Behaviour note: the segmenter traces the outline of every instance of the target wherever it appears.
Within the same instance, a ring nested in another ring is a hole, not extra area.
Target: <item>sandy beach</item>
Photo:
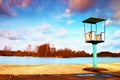
[[[10,75],[14,76],[25,75],[23,76],[32,75],[30,76],[35,75],[44,75],[40,77],[43,77],[45,75],[57,75],[59,77],[58,75],[64,75],[79,74],[92,73],[96,73],[95,72],[82,70],[84,69],[82,68],[91,67],[92,67],[92,64],[67,64],[69,65],[64,64],[60,65],[61,64],[55,64],[53,65],[0,65],[0,74],[2,77],[6,75]],[[119,80],[120,78],[120,63],[106,63],[102,64],[98,64],[98,68],[104,68],[108,70],[106,71],[101,71],[98,73],[106,73],[116,75],[117,77],[118,78],[114,79],[109,78],[109,80]],[[70,80],[72,79],[67,79]],[[93,80],[95,79],[90,79]],[[51,76],[47,76],[49,77]],[[53,76],[55,77],[57,76]],[[62,77],[64,76],[60,76]],[[42,80],[44,80],[43,78]],[[46,78],[45,80],[47,80]],[[52,78],[51,80],[53,80]]]
[[[92,67],[92,64],[67,64],[69,65],[63,64],[56,64],[52,65],[53,64],[49,65],[0,65],[0,74],[7,74],[22,75],[20,74],[24,75],[28,75],[39,74],[70,74],[85,73],[93,73],[88,71],[83,70],[83,68],[90,67]],[[106,63],[102,64],[98,64],[98,68],[104,68],[108,70],[103,72],[109,73],[116,72],[120,72],[120,63]]]

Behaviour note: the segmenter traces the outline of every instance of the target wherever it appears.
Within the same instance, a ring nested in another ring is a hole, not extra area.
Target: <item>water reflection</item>
[[[99,79],[108,78],[112,78],[117,77],[111,74],[102,73],[94,74],[96,73],[91,73],[89,74],[75,74],[75,76],[88,77],[94,77]]]

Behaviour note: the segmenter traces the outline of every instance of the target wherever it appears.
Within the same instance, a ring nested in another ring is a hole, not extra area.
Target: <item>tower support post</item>
[[[97,44],[93,44],[93,67],[96,68],[97,68]]]

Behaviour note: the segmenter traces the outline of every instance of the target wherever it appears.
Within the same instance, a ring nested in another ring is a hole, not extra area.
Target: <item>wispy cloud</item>
[[[66,29],[62,27],[56,32],[58,33],[56,33],[58,37],[63,37],[67,35],[68,33]]]
[[[66,9],[64,15],[63,13],[63,17],[70,18],[71,17],[71,13],[70,9]]]
[[[72,20],[69,20],[68,19],[67,24],[72,24],[76,21]]]
[[[7,31],[1,31],[0,33],[0,37],[5,38],[12,40],[15,40],[22,39],[19,33],[15,32],[11,32],[6,30]]]
[[[120,30],[117,30],[113,36],[114,36],[113,39],[120,39]]]
[[[69,11],[71,10],[67,8],[64,12],[65,13],[62,13],[56,16],[55,17],[56,20],[61,20],[65,18],[69,19],[72,15],[71,11]]]
[[[119,42],[120,36],[120,30],[115,31],[112,35],[111,33],[110,37],[106,36],[106,38],[105,43],[99,45],[99,46],[98,50],[101,51],[106,51],[119,52],[120,50],[120,40]]]
[[[53,28],[51,25],[45,22],[46,23],[44,23],[38,27],[36,28],[45,34],[49,34],[53,32],[54,29]]]
[[[109,20],[106,20],[106,26],[108,26],[112,24],[112,20],[111,19],[107,19]]]

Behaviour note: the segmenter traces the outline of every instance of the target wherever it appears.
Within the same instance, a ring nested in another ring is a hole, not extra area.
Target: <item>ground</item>
[[[89,67],[92,67],[92,64],[71,64],[65,65],[67,64],[62,64],[46,65],[0,65],[0,80],[89,80],[87,79],[92,80],[99,80],[95,77],[83,77],[73,75],[75,74],[89,74],[93,73],[100,74],[98,73],[110,74],[116,76],[113,78],[105,78],[102,80],[120,80],[120,63],[106,63],[102,64],[98,64],[98,68],[103,68],[108,70],[98,71],[97,72],[91,71],[87,71],[82,69]]]

